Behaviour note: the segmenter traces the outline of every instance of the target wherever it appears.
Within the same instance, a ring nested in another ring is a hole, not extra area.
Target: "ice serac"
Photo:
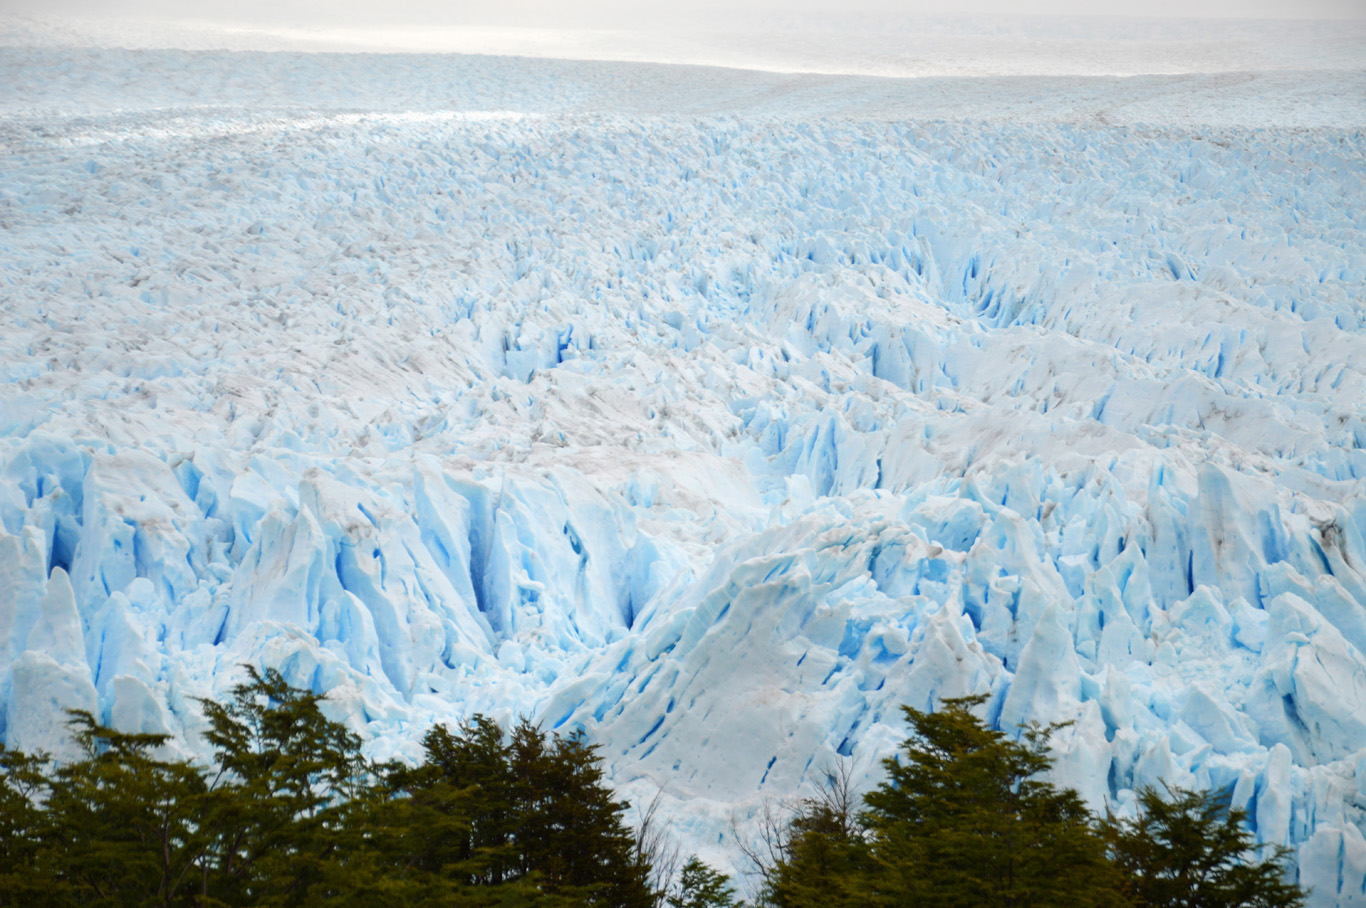
[[[1247,809],[1261,841],[1291,846],[1315,907],[1361,905],[1366,892],[1366,207],[1366,141],[1358,128],[1106,125],[1062,112],[1002,125],[854,117],[909,102],[905,83],[802,82],[670,71],[486,59],[371,58],[353,95],[332,94],[361,65],[351,58],[0,50],[0,65],[33,109],[0,119],[0,730],[6,745],[70,754],[63,710],[84,709],[125,730],[175,734],[188,755],[204,752],[201,697],[223,697],[247,664],[277,666],[291,683],[328,693],[328,713],[364,734],[375,757],[412,758],[425,728],[480,712],[589,734],[624,794],[648,801],[659,787],[682,845],[723,867],[739,859],[732,838],[767,798],[801,796],[841,766],[868,788],[907,731],[901,709],[977,694],[998,728],[1057,722],[1055,774],[1096,808],[1131,814],[1139,787],[1164,783],[1215,789]],[[246,66],[221,107],[189,109],[179,82],[158,89],[138,68],[205,79]],[[282,64],[320,87],[267,110],[257,103]],[[1087,83],[1110,111],[1135,110],[1136,81]],[[66,111],[38,81],[65,66],[85,74]]]
[[[96,693],[85,656],[80,618],[76,610],[74,592],[65,570],[56,566],[48,579],[44,595],[19,657],[11,663],[5,729],[7,743],[17,749],[49,752],[60,759],[76,756],[79,752],[61,731],[69,710],[82,710],[93,715],[98,707]]]

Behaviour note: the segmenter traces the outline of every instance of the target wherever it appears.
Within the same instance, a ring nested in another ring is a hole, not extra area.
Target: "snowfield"
[[[173,732],[194,753],[204,724],[195,698],[222,696],[248,663],[279,667],[292,683],[328,693],[331,713],[365,735],[374,757],[410,756],[427,727],[480,712],[589,733],[623,793],[646,802],[661,785],[677,837],[719,867],[740,866],[731,836],[766,798],[806,793],[843,760],[866,787],[905,734],[899,707],[983,691],[996,724],[1072,721],[1056,739],[1057,775],[1098,809],[1131,810],[1136,787],[1157,782],[1222,789],[1250,812],[1262,841],[1293,845],[1314,906],[1362,905],[1366,890],[1366,67],[1153,76],[892,79],[502,57],[138,50],[28,44],[10,34],[0,54],[0,322],[0,738],[9,746],[67,752],[61,708],[88,708],[123,730]]]

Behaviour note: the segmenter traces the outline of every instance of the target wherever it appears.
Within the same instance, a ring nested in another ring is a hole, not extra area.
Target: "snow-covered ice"
[[[375,756],[410,755],[425,728],[479,711],[588,731],[623,791],[647,800],[661,784],[685,846],[726,867],[732,829],[766,797],[806,791],[841,759],[867,786],[905,733],[899,706],[985,691],[993,722],[1073,721],[1055,742],[1059,776],[1099,808],[1131,809],[1135,787],[1159,781],[1227,790],[1266,841],[1293,845],[1316,906],[1366,900],[1366,72],[1366,67],[1160,76],[890,79],[522,58],[100,49],[12,39],[0,54],[0,431],[0,733],[7,745],[63,751],[61,707],[90,708],[122,728],[180,734],[192,751],[204,726],[195,698],[221,695],[250,663],[279,666],[291,682],[329,693],[331,713],[365,735]]]

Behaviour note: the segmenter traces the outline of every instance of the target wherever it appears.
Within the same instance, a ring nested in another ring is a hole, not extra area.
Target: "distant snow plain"
[[[866,788],[905,734],[899,708],[982,691],[993,723],[1072,721],[1054,742],[1058,776],[1099,809],[1132,810],[1134,788],[1158,781],[1226,790],[1266,842],[1291,844],[1315,906],[1361,904],[1366,897],[1366,48],[1360,23],[1015,23],[1014,31],[938,23],[637,33],[489,28],[385,32],[6,19],[0,33],[0,410],[0,733],[7,745],[66,752],[61,709],[81,706],[126,729],[174,732],[190,754],[203,749],[198,698],[220,696],[252,662],[320,691],[377,757],[410,756],[426,727],[481,712],[589,734],[622,792],[643,803],[659,791],[684,849],[743,873],[733,838],[765,799],[805,794],[841,764]]]

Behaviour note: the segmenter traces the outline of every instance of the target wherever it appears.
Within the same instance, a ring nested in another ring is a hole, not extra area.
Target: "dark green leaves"
[[[439,874],[457,888],[508,887],[521,893],[521,905],[562,904],[630,908],[654,905],[654,895],[647,883],[649,867],[637,860],[634,839],[623,820],[625,804],[615,801],[604,783],[595,750],[579,737],[550,736],[524,721],[507,736],[489,720],[478,715],[455,732],[438,726],[424,738],[426,761],[414,770],[396,770],[390,779],[407,827],[441,832],[409,847],[414,872]]]
[[[191,889],[197,882],[195,869],[209,844],[202,820],[206,787],[201,774],[188,762],[162,759],[154,754],[168,740],[162,735],[125,734],[100,726],[89,713],[75,712],[69,724],[85,758],[48,773],[45,761],[10,752],[3,753],[4,784],[0,799],[0,824],[4,833],[0,853],[0,904],[173,906],[191,904]]]
[[[1045,748],[1053,728],[1031,728],[1018,741],[990,728],[971,713],[985,701],[979,697],[946,701],[937,713],[905,709],[912,731],[897,757],[883,762],[889,777],[865,797],[866,810],[855,817],[845,786],[835,785],[824,798],[805,802],[768,852],[779,858],[768,865],[758,860],[765,879],[764,902],[777,908],[859,906],[973,908],[980,906],[1106,906],[1142,908],[1300,908],[1305,892],[1284,880],[1281,863],[1287,850],[1273,847],[1268,858],[1257,860],[1242,810],[1228,811],[1211,795],[1175,790],[1168,801],[1149,788],[1140,794],[1140,819],[1100,823],[1072,791],[1039,778],[1052,767]]]
[[[940,906],[1102,906],[1118,904],[1116,877],[1087,810],[1076,793],[1036,778],[1050,767],[1045,741],[1053,729],[1033,729],[1019,742],[987,727],[969,711],[983,702],[980,697],[945,701],[944,708],[934,714],[905,708],[913,732],[899,757],[884,762],[890,778],[866,797],[870,848],[877,869],[879,901],[885,904],[932,904]]]
[[[321,697],[289,686],[278,672],[251,672],[226,703],[204,702],[214,760],[205,768],[166,756],[166,736],[120,733],[77,711],[69,723],[84,758],[55,768],[44,758],[0,749],[0,906],[171,908],[375,906],[491,908],[738,908],[727,878],[693,858],[663,893],[650,886],[649,852],[624,824],[625,807],[605,784],[596,751],[582,736],[550,735],[524,720],[508,732],[479,715],[457,728],[434,727],[423,739],[424,759],[418,766],[373,765],[362,756],[359,738],[322,714]],[[790,822],[773,824],[764,849],[762,902],[780,908],[976,908],[983,905],[1040,908],[1301,908],[1305,893],[1282,877],[1283,847],[1256,852],[1243,815],[1204,793],[1142,791],[1139,819],[1099,823],[1073,791],[1046,782],[1048,728],[1033,728],[1017,741],[973,716],[982,698],[948,700],[937,713],[905,709],[912,733],[859,813],[847,774],[835,774],[822,797],[805,801]]]
[[[742,908],[742,903],[736,902],[728,877],[713,870],[694,856],[683,866],[675,891],[667,896],[665,901],[669,908]]]
[[[361,755],[359,738],[322,714],[320,696],[290,687],[276,671],[250,672],[226,703],[204,702],[214,760],[206,769],[159,756],[166,736],[125,734],[99,725],[89,714],[75,713],[70,724],[85,757],[55,770],[43,759],[0,749],[0,906],[155,906],[319,908],[323,906],[535,906],[539,908],[651,908],[657,900],[618,801],[604,783],[595,749],[580,737],[555,737],[523,721],[508,734],[478,715],[457,731],[435,728],[424,739],[426,761],[417,767],[373,766]]]
[[[1105,828],[1114,858],[1126,874],[1130,886],[1139,903],[1154,908],[1297,908],[1304,903],[1306,894],[1301,888],[1285,881],[1283,864],[1290,850],[1273,846],[1260,858],[1246,823],[1246,811],[1231,809],[1212,793],[1172,789],[1167,798],[1151,787],[1139,792],[1142,813],[1137,820],[1107,822]]]

